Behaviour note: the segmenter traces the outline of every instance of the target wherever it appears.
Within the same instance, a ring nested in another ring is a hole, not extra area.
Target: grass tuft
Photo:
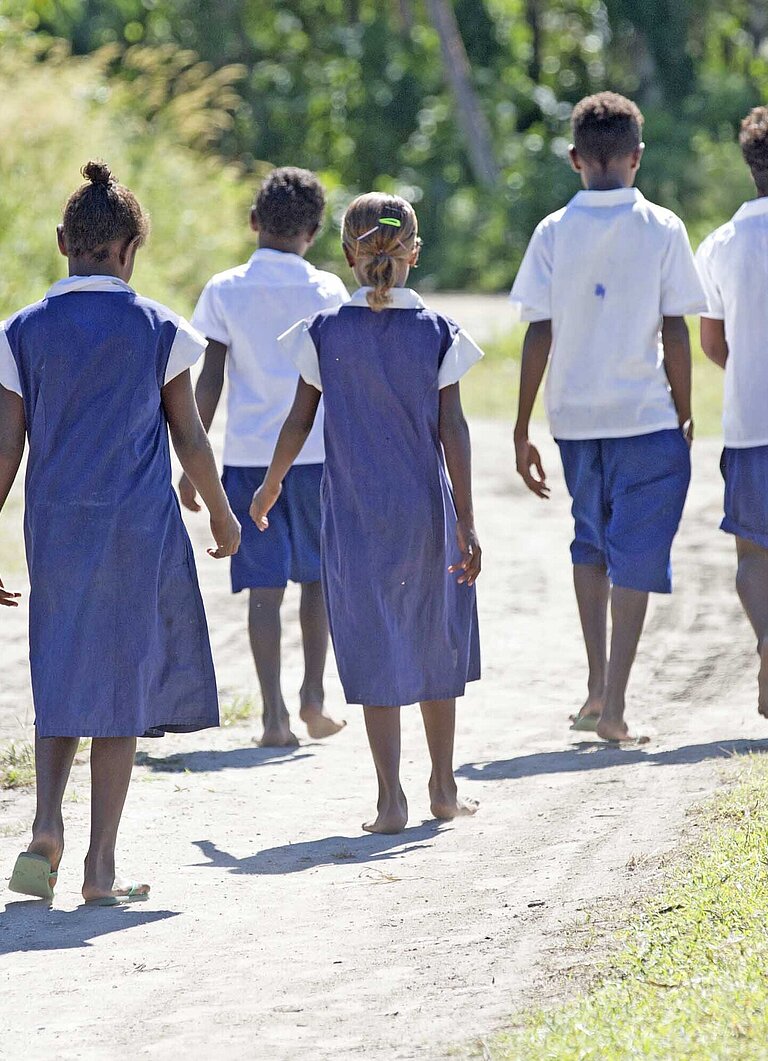
[[[256,706],[254,702],[250,697],[240,696],[235,696],[229,701],[222,705],[220,712],[220,726],[227,727],[248,721],[252,718],[256,710]]]
[[[709,839],[670,875],[665,893],[647,902],[623,937],[623,945],[592,991],[559,1009],[534,1012],[523,1018],[523,1028],[496,1038],[487,1055],[496,1061],[596,1061],[634,1059],[734,1061],[768,1057],[768,887],[768,759],[752,755],[739,764],[739,781],[706,809]]]
[[[19,743],[12,742],[0,750],[0,788],[7,790],[31,786],[35,781],[34,749],[31,743],[23,741]]]

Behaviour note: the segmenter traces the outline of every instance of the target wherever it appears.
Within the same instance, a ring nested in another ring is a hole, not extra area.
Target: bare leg
[[[370,832],[392,834],[402,831],[407,824],[408,812],[406,799],[400,783],[399,771],[401,747],[400,708],[365,706],[364,711],[366,729],[377,776],[379,789],[376,819],[363,825],[363,829]]]
[[[610,584],[605,567],[576,563],[573,567],[573,577],[580,619],[588,659],[588,697],[575,718],[589,717],[600,718],[605,702],[605,690],[607,670],[607,612],[610,593]]]
[[[611,594],[612,636],[606,688],[605,706],[597,727],[597,734],[605,740],[624,741],[637,739],[630,735],[624,720],[626,689],[642,631],[648,603],[648,593],[621,587],[614,587]]]
[[[757,637],[757,648],[760,658],[758,711],[768,719],[768,550],[748,540],[737,537],[736,542],[738,564],[736,580],[737,591],[743,606]]]
[[[459,800],[453,770],[454,737],[455,731],[455,699],[421,702],[421,708],[426,737],[432,765],[429,787],[431,810],[435,818],[445,820],[476,813],[479,805],[475,800]]]
[[[284,595],[284,588],[265,587],[250,589],[249,614],[249,636],[263,701],[263,720],[264,732],[260,744],[264,747],[281,747],[297,745],[298,741],[290,728],[289,715],[283,699],[281,687],[281,630],[280,609]]]
[[[91,830],[89,850],[85,862],[85,876],[82,894],[86,901],[120,895],[123,890],[115,883],[115,849],[118,831],[135,756],[136,737],[117,737],[113,738],[93,738],[91,750]],[[149,885],[142,884],[135,890],[141,894],[149,893]]]
[[[73,760],[79,744],[79,738],[64,737],[42,738],[35,736],[36,791],[36,811],[32,832],[32,840],[28,848],[29,853],[41,855],[50,860],[52,872],[57,872],[63,854],[64,846],[64,831],[62,815],[62,803]]]
[[[319,739],[337,734],[347,723],[337,722],[324,712],[324,693],[323,678],[327,654],[329,635],[327,615],[320,581],[302,584],[301,589],[300,616],[305,666],[305,673],[300,695],[300,716],[306,725],[311,739]]]

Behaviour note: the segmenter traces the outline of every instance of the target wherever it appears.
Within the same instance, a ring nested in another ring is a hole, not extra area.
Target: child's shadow
[[[395,835],[370,834],[355,837],[335,836],[265,849],[253,855],[240,859],[220,849],[212,841],[202,840],[194,842],[209,861],[197,865],[224,868],[235,874],[278,875],[293,873],[325,865],[355,865],[385,861],[395,856],[428,848],[430,844],[423,842],[433,839],[443,828],[445,823],[430,819],[418,826],[410,827]]]
[[[46,901],[28,900],[8,903],[0,919],[0,955],[22,952],[40,952],[88,947],[92,945],[90,941],[104,935],[164,920],[178,916],[179,911],[138,909],[134,906],[100,907],[78,907],[72,910],[51,909]]]
[[[138,766],[143,766],[154,772],[167,773],[203,772],[207,773],[230,769],[248,769],[259,766],[268,766],[297,761],[311,757],[314,753],[298,746],[287,748],[261,748],[256,746],[223,750],[200,750],[176,753],[163,757],[156,757],[144,751],[138,752],[134,763]]]

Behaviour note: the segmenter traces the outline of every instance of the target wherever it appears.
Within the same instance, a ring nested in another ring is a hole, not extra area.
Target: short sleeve
[[[510,299],[518,308],[521,320],[529,322],[548,320],[552,318],[551,286],[553,263],[553,231],[551,226],[540,224],[534,232],[519,269],[510,294]]]
[[[12,353],[5,329],[5,322],[0,322],[0,383],[4,388],[22,396],[21,384],[17,365]]]
[[[167,364],[164,382],[166,384],[198,361],[204,352],[207,346],[206,338],[183,318],[179,318],[175,337],[172,345]]]
[[[695,261],[707,301],[707,309],[702,314],[710,319],[725,320],[724,304],[722,294],[714,274],[712,255],[712,246],[709,240],[705,240],[699,247],[695,257]]]
[[[675,217],[670,229],[669,243],[662,264],[661,289],[661,304],[660,309],[662,316],[680,316],[704,313],[707,308],[707,299],[696,266],[686,230],[682,221]]]
[[[192,317],[192,325],[206,337],[228,346],[230,345],[230,337],[225,316],[223,312],[216,284],[211,280],[204,288],[199,298]]]
[[[319,360],[315,345],[309,331],[311,319],[300,321],[281,335],[278,340],[282,348],[296,368],[302,378],[306,383],[320,391],[323,389],[321,380]]]
[[[350,296],[347,287],[339,277],[334,274],[330,274],[333,278],[333,289],[332,291],[334,307],[342,305],[350,300]]]
[[[444,357],[438,375],[438,387],[441,389],[456,383],[465,375],[468,370],[484,356],[483,352],[466,332],[459,330]]]

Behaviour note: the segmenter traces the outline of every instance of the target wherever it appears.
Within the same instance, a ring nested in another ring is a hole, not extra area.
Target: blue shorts
[[[320,581],[320,486],[323,470],[323,464],[295,465],[285,477],[282,493],[269,515],[269,528],[263,532],[259,531],[249,515],[249,508],[255,491],[264,479],[267,469],[263,467],[245,467],[225,466],[222,481],[231,506],[242,526],[242,537],[239,551],[231,559],[232,592],[253,588],[284,588],[288,581],[307,583]]]
[[[720,526],[722,530],[753,542],[768,549],[768,445],[745,448],[724,448],[721,459],[721,469],[725,482],[724,518]]]
[[[690,480],[690,456],[688,446],[679,428],[632,437],[576,441],[558,440],[568,489],[573,501],[575,536],[571,549],[573,563],[605,567],[613,585],[648,592],[670,593],[671,589],[671,546],[680,522]]]

